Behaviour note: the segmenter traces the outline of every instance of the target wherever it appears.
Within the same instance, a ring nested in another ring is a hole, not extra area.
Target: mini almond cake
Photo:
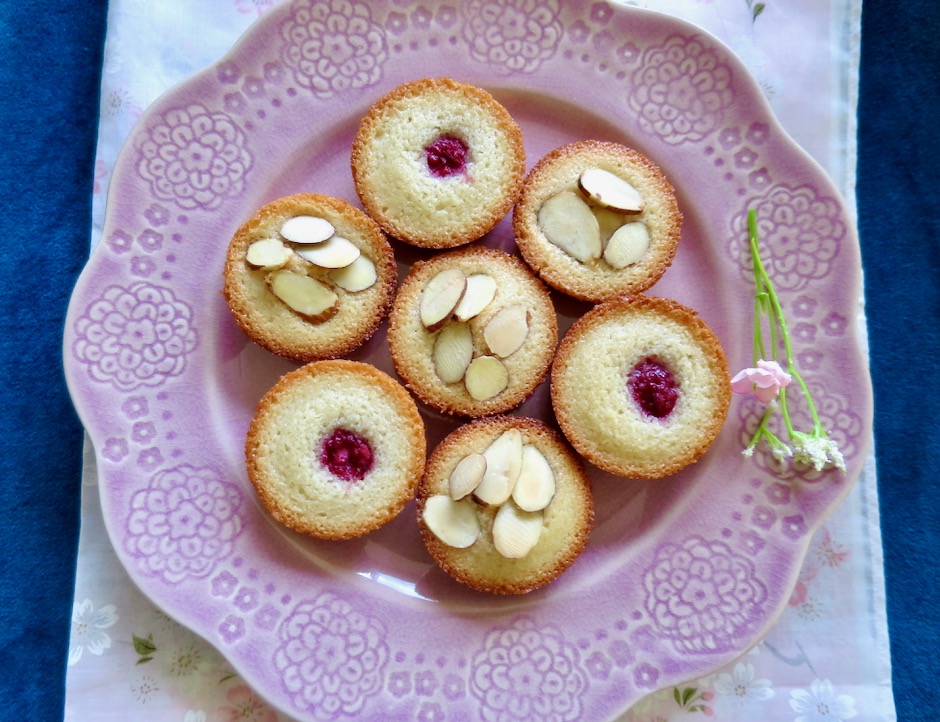
[[[672,474],[699,459],[709,447],[724,424],[730,402],[730,380],[724,352],[716,335],[694,311],[672,300],[639,295],[612,299],[594,307],[572,326],[560,343],[553,367],[551,381],[552,403],[559,425],[576,450],[593,464],[610,473],[633,478],[659,478]]]
[[[413,393],[425,403],[441,412],[474,417],[504,412],[523,402],[547,376],[558,338],[557,318],[546,287],[517,258],[498,250],[477,246],[445,253],[414,264],[401,285],[389,317],[388,341],[396,370]]]
[[[455,579],[475,589],[496,594],[523,594],[546,584],[567,570],[584,548],[593,524],[594,505],[591,489],[581,463],[559,434],[539,420],[509,416],[498,416],[474,421],[457,428],[435,448],[416,494],[418,519],[423,539],[435,562]]]
[[[369,533],[393,519],[413,496],[425,466],[426,445],[423,421],[412,398],[398,382],[369,364],[347,360],[327,360],[310,363],[286,374],[262,397],[249,427],[245,446],[248,475],[261,501],[277,521],[298,532],[323,539],[348,539]]]
[[[447,78],[426,78],[402,84],[376,102],[362,120],[352,147],[351,164],[355,186],[365,210],[391,235],[412,245],[428,248],[449,248],[475,241],[494,227],[509,211],[516,200],[525,171],[525,159],[521,130],[506,110],[485,90]]]
[[[615,143],[587,140],[559,147],[541,159],[527,176],[513,215],[514,234],[523,257],[536,274],[554,288],[577,298],[596,302],[619,294],[643,292],[658,281],[672,262],[680,236],[682,217],[671,185],[656,165],[637,151]]]
[[[298,362],[339,357],[356,349],[374,334],[389,309],[397,283],[397,269],[391,245],[377,224],[357,208],[340,199],[318,194],[300,194],[284,197],[267,204],[238,229],[229,245],[224,271],[224,296],[237,323],[250,338],[271,352]]]

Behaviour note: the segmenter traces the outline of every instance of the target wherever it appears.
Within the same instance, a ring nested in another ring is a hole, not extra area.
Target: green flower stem
[[[779,400],[781,411],[787,430],[788,435],[792,438],[795,430],[791,422],[787,401],[787,388],[781,388],[779,394]],[[788,365],[787,372],[792,374],[791,370]]]
[[[788,367],[794,367],[791,342],[785,318],[774,287],[760,256],[758,240],[757,215],[755,210],[748,210],[748,224],[750,247],[754,266],[757,289],[756,297],[762,300],[764,305],[770,308],[768,312],[771,340],[770,348],[775,356],[777,347],[776,330],[778,326],[783,340]],[[762,337],[759,342],[763,352]]]
[[[813,432],[809,435],[802,434],[794,428],[789,412],[786,387],[779,390],[779,406],[789,438],[793,442],[797,437],[821,439],[828,439],[806,383],[796,366],[791,339],[785,316],[776,291],[760,255],[758,235],[757,215],[755,209],[749,209],[747,216],[749,242],[755,279],[754,364],[761,359],[773,359],[779,346],[778,336],[782,340],[786,362],[786,370],[797,383],[804,397],[813,421]],[[766,439],[775,455],[791,451],[767,426],[776,408],[769,405],[765,411],[757,428],[745,452],[750,454],[761,439]],[[770,342],[769,347],[765,347],[762,318],[766,315]]]
[[[771,448],[779,451],[777,452],[787,454],[788,448],[782,440],[768,428],[768,424],[774,413],[774,406],[768,405],[763,414],[757,428],[748,445],[747,450],[751,452],[761,439],[766,439]]]

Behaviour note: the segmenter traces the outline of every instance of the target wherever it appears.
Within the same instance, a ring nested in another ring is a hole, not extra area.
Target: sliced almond
[[[538,224],[542,232],[550,242],[575,259],[583,263],[599,258],[602,253],[601,237],[598,222],[587,203],[577,194],[571,191],[563,191],[548,199],[540,208],[538,214]]]
[[[449,489],[451,498],[459,500],[471,494],[479,485],[483,478],[487,465],[486,459],[482,454],[472,453],[460,460],[449,477]]]
[[[486,504],[501,504],[510,498],[521,469],[523,440],[521,432],[517,429],[511,428],[504,432],[491,443],[483,453],[486,465],[483,477],[474,492],[475,497]]]
[[[287,270],[277,270],[267,274],[266,279],[273,294],[294,311],[312,321],[323,321],[333,315],[338,307],[338,298],[334,291],[320,281],[307,275]]]
[[[503,557],[514,559],[523,558],[535,547],[539,540],[543,525],[543,515],[541,511],[531,512],[522,510],[510,501],[501,506],[495,516],[492,529],[494,546]]]
[[[374,285],[377,279],[375,264],[366,256],[361,255],[348,266],[330,271],[329,275],[331,280],[338,286],[349,292],[353,293],[367,289]]]
[[[528,335],[528,310],[523,304],[513,304],[502,308],[492,317],[484,328],[483,333],[484,339],[492,353],[501,358],[508,357],[520,348]]]
[[[443,326],[451,317],[464,295],[467,285],[467,277],[461,269],[451,268],[440,272],[429,281],[423,290],[419,310],[421,322],[432,333]]]
[[[645,204],[639,192],[629,183],[611,172],[595,167],[591,167],[582,172],[579,178],[579,186],[589,199],[602,206],[626,213],[635,214],[643,211]]]
[[[432,353],[432,357],[437,375],[446,384],[459,382],[463,378],[473,356],[473,342],[471,330],[466,324],[454,321],[447,323],[440,331],[435,341]]]
[[[531,444],[524,444],[522,451],[522,459],[520,473],[512,493],[512,498],[522,510],[531,512],[541,510],[547,507],[554,497],[556,488],[555,477],[550,464],[538,448]]]
[[[263,269],[272,270],[283,267],[291,258],[293,251],[277,238],[266,238],[255,241],[249,245],[246,254],[246,260],[252,267]]]
[[[481,529],[475,506],[471,500],[456,501],[447,495],[433,495],[426,500],[422,513],[422,519],[430,531],[441,541],[449,546],[457,548],[466,548],[472,545],[478,537]]]
[[[503,363],[495,356],[484,355],[473,359],[467,369],[464,378],[464,383],[467,391],[476,401],[484,401],[499,395],[508,385],[508,371]]]
[[[335,232],[334,226],[324,218],[306,215],[302,215],[288,219],[281,227],[281,235],[290,242],[301,244],[318,244],[324,242],[333,236]]]
[[[497,288],[496,280],[487,274],[479,273],[467,276],[467,286],[463,297],[454,312],[455,317],[461,321],[467,321],[476,316],[491,302],[495,295]]]
[[[348,267],[361,255],[359,248],[346,238],[334,235],[328,240],[318,244],[295,249],[296,253],[306,260],[322,268],[331,269],[338,269]]]
[[[593,206],[592,211],[598,221],[602,242],[605,247],[611,237],[626,221],[627,216],[624,213],[599,206]]]
[[[604,253],[604,260],[614,268],[621,269],[631,265],[642,259],[648,251],[650,240],[649,232],[645,224],[637,221],[624,224],[611,236]]]

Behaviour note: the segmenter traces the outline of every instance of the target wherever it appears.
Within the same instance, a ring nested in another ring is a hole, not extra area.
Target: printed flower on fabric
[[[648,48],[641,59],[639,68],[634,74],[629,103],[637,115],[641,127],[672,145],[701,140],[720,128],[724,111],[731,106],[733,99],[731,69],[721,62],[717,53],[697,37],[672,36],[664,44]]]
[[[672,641],[676,649],[685,652],[707,653],[726,652],[736,648],[736,640],[748,633],[750,621],[767,597],[766,587],[757,579],[751,562],[735,553],[723,541],[708,541],[694,535],[680,544],[664,544],[658,549],[654,563],[645,573],[644,584],[647,591],[646,608],[659,632]]]
[[[174,202],[182,208],[211,210],[217,208],[224,200],[241,194],[253,160],[246,148],[246,136],[227,113],[213,112],[198,104],[168,110],[156,125],[140,136],[137,145],[139,174],[148,182],[153,193],[160,199]]]
[[[94,195],[100,195],[104,186],[104,179],[109,175],[109,170],[106,164],[102,160],[98,159],[95,164],[93,192]]]
[[[216,718],[222,722],[278,722],[278,714],[247,686],[243,684],[231,686],[226,692],[226,704],[218,709]]]
[[[790,691],[790,706],[798,715],[793,722],[841,722],[853,718],[857,715],[854,698],[845,694],[836,694],[830,680],[821,680],[817,679],[812,682],[809,690],[797,689]]]
[[[85,650],[92,654],[99,656],[111,647],[112,639],[105,630],[113,626],[118,620],[115,605],[105,605],[96,610],[90,598],[80,602],[73,607],[72,624],[68,660],[68,666],[75,665],[82,657]]]
[[[723,697],[730,698],[736,705],[743,706],[753,702],[763,702],[773,697],[775,693],[769,679],[763,678],[757,679],[754,666],[749,663],[736,663],[731,673],[718,673],[713,685],[715,692]]]
[[[136,679],[131,686],[130,690],[136,700],[141,703],[145,704],[155,697],[160,690],[159,682],[152,675],[142,675]]]
[[[491,66],[498,71],[531,73],[537,69],[543,61],[554,55],[562,36],[559,4],[557,0],[472,0],[461,5],[465,20],[463,28],[463,33],[473,59]]]
[[[187,641],[166,650],[161,649],[161,661],[165,670],[165,674],[176,681],[185,681],[186,689],[192,689],[200,678],[200,673],[204,666],[209,666],[204,659],[204,652],[201,644],[194,641]],[[135,638],[135,643],[139,641],[139,638]]]
[[[188,577],[204,577],[211,573],[217,562],[230,554],[243,526],[241,515],[242,496],[238,486],[222,481],[215,469],[183,465],[157,473],[145,489],[137,491],[132,497],[124,549],[136,559],[137,564],[148,575],[159,576],[172,583],[177,583]]]
[[[260,16],[274,4],[275,0],[236,0],[236,10],[240,13]]]
[[[849,558],[851,551],[842,545],[833,540],[830,531],[824,528],[816,552],[816,558],[823,564],[829,567],[835,568],[840,566]]]
[[[170,289],[156,286],[140,280],[128,287],[108,286],[98,300],[94,301],[76,322],[73,349],[76,359],[86,365],[89,374],[94,380],[112,385],[122,391],[161,384],[167,378],[181,374],[185,368],[187,355],[197,346],[197,336],[193,321],[193,313],[188,305],[178,300]]]
[[[282,53],[283,62],[292,69],[297,83],[321,97],[328,97],[347,90],[368,87],[378,82],[382,76],[382,66],[388,55],[384,33],[378,24],[372,20],[369,4],[344,0],[322,0],[318,2],[300,1],[294,3],[290,17],[281,28],[281,35],[286,44]]]
[[[511,722],[517,720],[542,720],[546,722],[572,722],[582,718],[582,701],[588,685],[587,675],[581,667],[578,649],[566,642],[560,631],[551,627],[537,627],[531,619],[521,618],[506,627],[494,628],[487,634],[482,648],[473,656],[470,692],[479,701],[481,718],[487,722]]]
[[[814,566],[810,564],[805,564],[799,573],[798,578],[790,597],[788,601],[789,606],[798,608],[806,604],[809,596],[809,584],[818,576],[818,569]]]
[[[282,623],[278,632],[280,644],[274,654],[273,661],[294,706],[318,719],[330,720],[340,717],[356,718],[371,697],[381,691],[389,655],[385,629],[378,620],[361,612],[346,599],[327,593],[315,599],[301,602]]]

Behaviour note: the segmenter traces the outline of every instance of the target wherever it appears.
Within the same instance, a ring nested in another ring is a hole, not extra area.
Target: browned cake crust
[[[636,150],[611,142],[586,140],[559,147],[540,159],[528,174],[513,213],[513,226],[517,244],[524,259],[539,277],[555,288],[574,297],[595,302],[617,295],[644,291],[657,282],[672,263],[680,237],[682,219],[672,186],[657,165]],[[640,260],[621,269],[615,268],[602,258],[580,262],[548,240],[539,225],[539,211],[547,200],[564,190],[578,192],[578,177],[587,168],[598,168],[611,172],[632,184],[646,202],[642,212],[625,216],[625,220],[645,223],[649,233],[649,249]]]
[[[430,248],[451,248],[474,241],[489,231],[509,212],[515,202],[526,169],[521,129],[502,105],[481,88],[446,78],[425,78],[402,84],[374,103],[362,121],[352,147],[351,164],[354,183],[364,208],[390,235],[415,246]],[[469,165],[466,173],[444,178],[432,177],[425,161],[424,149],[443,134],[458,137],[468,145]]]
[[[299,362],[340,357],[354,351],[373,335],[388,312],[397,284],[397,269],[392,247],[378,225],[360,210],[340,199],[320,194],[298,194],[281,198],[265,205],[238,229],[229,245],[224,270],[223,295],[237,324],[255,342],[275,354]],[[296,313],[273,295],[265,279],[268,271],[251,267],[246,260],[247,249],[255,241],[265,238],[280,238],[279,231],[285,221],[297,215],[311,215],[324,218],[335,226],[337,234],[349,240],[375,264],[377,279],[372,287],[351,293],[331,283],[329,271],[302,262],[309,276],[326,281],[339,297],[336,312],[326,320],[312,321]]]
[[[456,429],[437,446],[429,458],[427,468],[416,492],[418,522],[425,545],[437,564],[454,579],[476,590],[502,595],[523,594],[546,585],[568,569],[585,547],[593,526],[594,504],[591,487],[580,460],[558,433],[539,420],[512,416],[496,416],[471,422]],[[545,510],[544,525],[538,545],[523,558],[509,559],[497,552],[492,540],[492,529],[496,508],[475,501],[482,529],[480,536],[472,546],[462,549],[448,546],[430,531],[421,518],[429,496],[448,493],[448,480],[457,463],[468,454],[481,453],[509,427],[521,430],[525,443],[535,445],[551,465],[556,481],[556,496]]]
[[[496,249],[475,246],[448,252],[414,264],[402,283],[389,316],[388,340],[396,370],[409,389],[425,404],[444,413],[473,417],[502,413],[521,404],[547,376],[558,340],[557,318],[547,289],[518,258]],[[446,384],[435,371],[434,344],[442,331],[430,332],[421,322],[419,311],[422,294],[429,281],[448,267],[461,269],[466,275],[486,274],[497,280],[496,296],[479,315],[466,322],[472,333],[475,358],[490,354],[483,334],[487,324],[502,308],[522,303],[529,311],[528,332],[520,348],[502,361],[508,373],[508,386],[499,395],[479,401],[468,393],[464,379]]]
[[[593,308],[572,326],[560,343],[552,368],[551,393],[554,411],[562,431],[580,454],[599,468],[624,477],[653,479],[671,475],[699,459],[713,442],[726,420],[731,394],[727,362],[718,338],[695,311],[669,299],[639,295],[611,299]],[[638,363],[652,357],[662,361],[679,384],[678,402],[670,414],[661,420],[642,413],[627,386],[627,375]]]
[[[262,397],[248,429],[245,446],[247,472],[260,500],[278,522],[298,532],[325,539],[349,539],[371,532],[394,518],[410,499],[424,469],[426,454],[425,426],[412,398],[398,382],[369,364],[346,360],[327,360],[310,363],[286,374]],[[350,430],[368,441],[374,455],[374,467],[359,481],[338,479],[319,461],[323,440],[338,428]]]

